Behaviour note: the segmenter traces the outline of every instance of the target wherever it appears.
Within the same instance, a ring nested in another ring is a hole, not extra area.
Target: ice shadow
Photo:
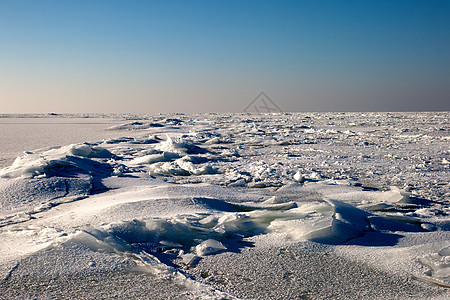
[[[111,176],[113,169],[110,164],[86,158],[75,156],[66,156],[64,164],[53,167],[46,172],[47,177],[61,177],[66,179],[66,181],[72,181],[76,179],[82,179],[90,182],[91,188],[90,186],[89,194],[97,194],[105,191],[109,189],[101,182],[104,179]]]
[[[361,237],[352,239],[341,244],[350,245],[361,246],[372,247],[393,246],[397,245],[399,239],[403,237],[402,235],[396,233],[374,232],[368,232]]]

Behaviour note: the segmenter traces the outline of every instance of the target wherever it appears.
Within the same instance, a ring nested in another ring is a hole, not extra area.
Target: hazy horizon
[[[0,113],[86,113],[109,112],[113,113],[204,112],[241,112],[263,91],[282,111],[450,111],[450,1],[297,1],[229,1],[225,2],[195,1],[170,1],[162,3],[154,1],[41,1],[0,1]]]

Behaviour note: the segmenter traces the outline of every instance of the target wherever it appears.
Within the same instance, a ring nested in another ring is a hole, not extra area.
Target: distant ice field
[[[3,167],[0,172],[0,298],[16,299],[33,298],[111,298],[206,299],[448,299],[450,295],[450,124],[450,112],[403,113],[156,114],[152,115],[51,115],[1,116],[0,121]]]
[[[16,157],[27,151],[47,147],[92,141],[96,141],[115,136],[118,134],[105,129],[121,121],[117,119],[107,118],[48,117],[37,115],[38,117],[22,117],[18,118],[13,116],[4,117],[0,117],[0,167],[4,167],[10,165]]]

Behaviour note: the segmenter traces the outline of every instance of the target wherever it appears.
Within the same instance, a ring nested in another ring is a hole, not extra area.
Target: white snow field
[[[0,170],[0,299],[315,299],[448,299],[450,295],[450,192],[449,179],[450,157],[450,112],[422,113],[324,113],[93,115],[87,117],[114,120],[101,131],[106,138],[82,143],[26,150],[12,164]],[[30,118],[46,118],[46,115],[26,115]],[[62,115],[56,117],[68,119],[81,116]],[[24,117],[2,115],[4,123],[10,117]]]

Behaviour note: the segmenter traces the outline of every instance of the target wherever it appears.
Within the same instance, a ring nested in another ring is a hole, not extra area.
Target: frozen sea
[[[0,115],[0,299],[118,298],[165,299],[396,299],[448,299],[450,295],[450,191],[449,180],[450,158],[450,112],[419,112],[415,113],[334,113],[113,115],[107,114],[77,115]]]
[[[25,151],[48,147],[93,141],[93,142],[114,136],[116,133],[104,130],[120,121],[113,118],[80,118],[75,116],[55,117],[48,117],[44,115],[20,116],[11,115],[7,117],[0,117],[0,167],[5,167],[11,164],[17,156],[21,155]]]

